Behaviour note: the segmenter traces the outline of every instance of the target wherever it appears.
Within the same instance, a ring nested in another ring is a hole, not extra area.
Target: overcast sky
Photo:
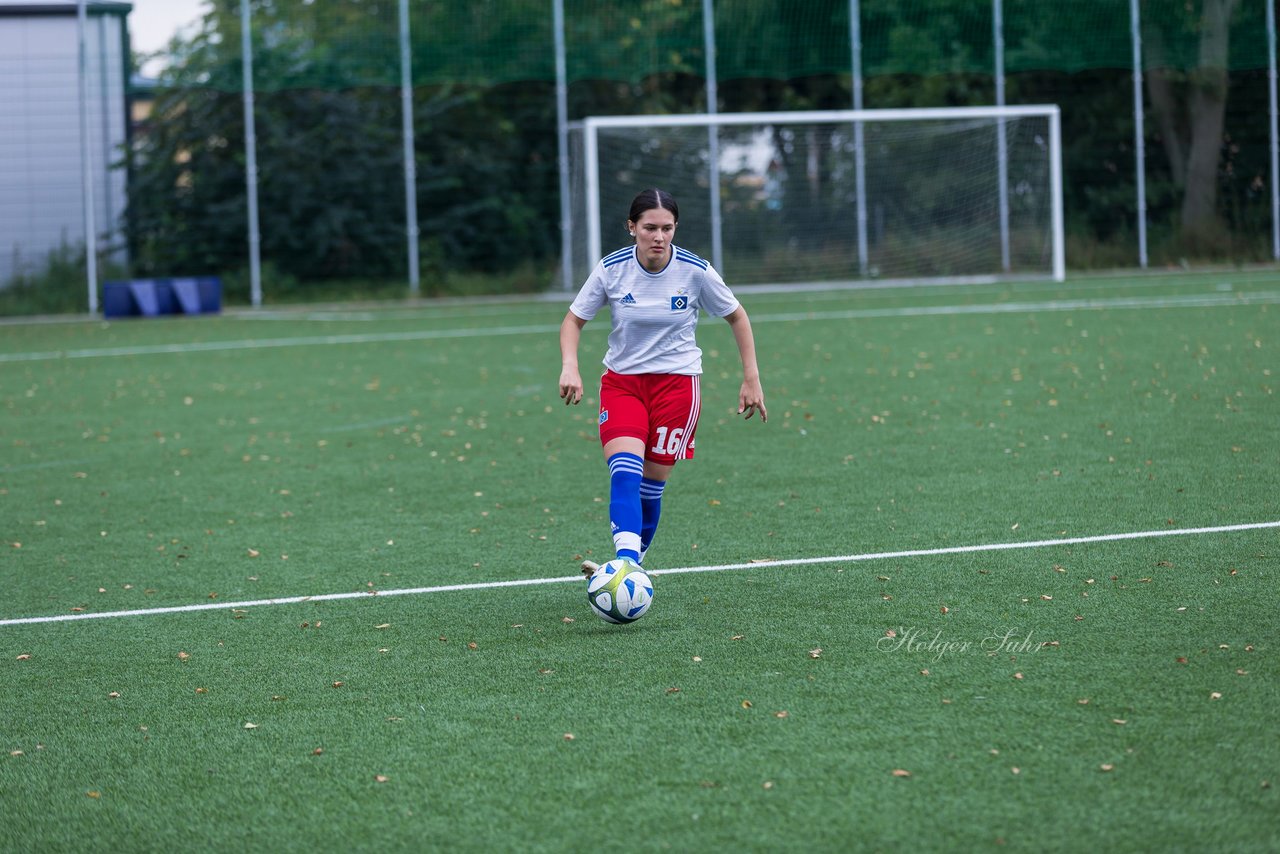
[[[175,33],[200,18],[206,7],[205,0],[129,0],[134,7],[128,18],[132,46],[135,51],[149,53],[164,49]]]

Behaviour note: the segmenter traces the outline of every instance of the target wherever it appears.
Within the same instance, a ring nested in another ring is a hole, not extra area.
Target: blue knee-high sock
[[[659,523],[661,512],[661,501],[666,482],[647,478],[642,478],[640,485],[640,501],[642,516],[642,522],[640,530],[640,555],[642,559],[644,555],[650,546]]]
[[[617,557],[630,559],[638,563],[641,544],[642,513],[640,495],[643,467],[643,460],[635,454],[620,452],[611,456],[608,461],[610,472],[610,519]]]

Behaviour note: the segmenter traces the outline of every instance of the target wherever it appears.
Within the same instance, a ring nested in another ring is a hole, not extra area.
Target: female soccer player
[[[566,404],[578,404],[584,396],[577,351],[583,326],[608,304],[612,321],[600,390],[599,433],[610,474],[610,518],[617,557],[642,562],[658,526],[664,488],[677,460],[692,458],[700,407],[701,351],[694,340],[699,309],[727,320],[733,332],[744,370],[737,411],[749,420],[758,410],[763,423],[767,417],[749,317],[721,277],[706,261],[672,243],[680,215],[674,198],[663,190],[649,188],[633,199],[626,225],[636,242],[601,259],[571,304],[559,330],[562,362],[560,393]],[[582,570],[589,575],[598,567],[594,561],[583,561]]]

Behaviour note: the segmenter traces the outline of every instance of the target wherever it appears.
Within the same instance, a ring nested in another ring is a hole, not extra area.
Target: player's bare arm
[[[753,333],[749,318],[744,308],[740,306],[726,317],[735,338],[743,367],[743,381],[740,389],[738,413],[749,419],[759,410],[762,422],[767,422],[767,414],[757,361]]]
[[[559,394],[566,404],[578,404],[583,396],[583,385],[578,364],[578,351],[582,328],[587,322],[569,310],[563,320],[560,331],[560,344],[562,359],[562,368],[559,383]]]

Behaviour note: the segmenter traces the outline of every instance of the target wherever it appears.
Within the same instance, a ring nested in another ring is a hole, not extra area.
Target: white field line
[[[1220,293],[1198,295],[1097,298],[960,305],[873,308],[769,314],[751,317],[753,324],[783,322],[849,319],[902,318],[947,315],[989,315],[1019,313],[1144,309],[1168,309],[1280,304],[1280,291]],[[559,329],[558,323],[461,329],[432,330],[200,342],[9,353],[0,353],[0,363],[79,359],[320,346],[553,334]]]
[[[441,339],[458,339],[548,333],[559,329],[558,325],[532,325],[466,329],[435,330],[318,336],[180,343],[124,347],[0,354],[0,363],[72,359],[265,349],[308,346],[319,346]]]
[[[1021,542],[1014,542],[805,558],[770,560],[710,566],[696,566],[654,570],[654,576],[694,573],[895,559],[1039,548],[1177,536],[1202,535],[1280,528],[1280,521],[1271,521],[1195,528],[1165,529]],[[242,610],[255,607],[341,600],[377,598],[540,585],[582,581],[581,574],[568,576],[444,585],[393,590],[335,593],[216,603],[211,603],[106,612],[0,619],[0,626],[36,624],[214,610]]]

